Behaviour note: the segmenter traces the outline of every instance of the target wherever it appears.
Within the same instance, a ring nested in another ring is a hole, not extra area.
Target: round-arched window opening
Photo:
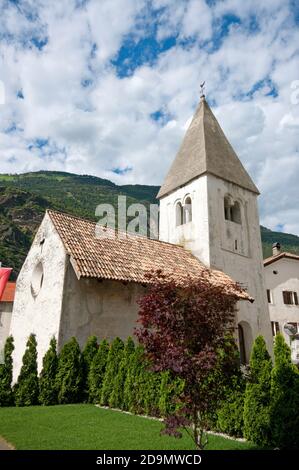
[[[192,221],[192,202],[190,197],[188,196],[185,201],[184,208],[184,223],[188,223]]]
[[[181,203],[182,202],[177,202],[176,207],[176,226],[179,226],[183,224],[183,207]]]
[[[33,271],[31,282],[31,292],[33,296],[33,297],[37,297],[41,289],[43,284],[44,274],[43,266],[41,262],[39,262],[35,267]]]

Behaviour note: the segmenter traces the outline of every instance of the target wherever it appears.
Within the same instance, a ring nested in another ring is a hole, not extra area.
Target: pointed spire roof
[[[237,185],[258,194],[260,193],[230,144],[206,101],[203,95],[189,128],[186,133],[180,148],[174,161],[157,196],[159,199],[201,175],[208,173]]]

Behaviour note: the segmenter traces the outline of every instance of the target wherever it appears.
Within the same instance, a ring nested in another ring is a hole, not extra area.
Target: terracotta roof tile
[[[207,268],[194,256],[182,247],[177,245],[150,239],[141,236],[116,232],[109,228],[99,227],[93,222],[64,213],[48,210],[47,212],[63,242],[67,252],[74,263],[76,271],[79,277],[117,280],[145,284],[149,282],[147,275],[150,271],[162,270],[164,274],[175,275],[176,280],[183,283],[189,276],[195,279],[200,277]],[[250,296],[243,290],[241,294],[230,277],[219,271],[209,270],[212,282],[224,286],[228,292],[236,294],[237,297],[251,300]],[[95,236],[97,226],[100,237]]]
[[[274,262],[283,258],[298,260],[299,262],[299,255],[296,255],[292,253],[287,252],[283,252],[273,256],[264,259],[264,266],[266,266]]]
[[[14,302],[16,283],[14,282],[7,282],[3,294],[1,298],[1,302]]]

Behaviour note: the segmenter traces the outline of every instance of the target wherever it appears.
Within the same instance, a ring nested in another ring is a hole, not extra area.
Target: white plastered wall
[[[65,271],[67,256],[61,240],[56,231],[48,215],[46,214],[38,231],[22,268],[17,281],[15,299],[10,329],[10,334],[14,336],[15,348],[13,355],[14,365],[14,382],[17,378],[22,364],[22,358],[25,350],[27,339],[31,333],[36,334],[38,346],[38,365],[40,371],[42,364],[42,359],[49,346],[49,342],[54,335],[58,339],[63,294]],[[33,274],[36,267],[39,263],[42,263],[43,269],[43,279],[42,286],[37,296],[33,295],[31,286]]]
[[[251,296],[255,299],[254,303],[243,301],[238,304],[237,322],[242,324],[245,334],[246,357],[248,361],[253,339],[259,334],[263,334],[266,340],[269,351],[272,352],[272,339],[263,268],[257,197],[254,193],[212,175],[204,175],[160,199],[160,240],[182,245],[196,256],[207,266],[223,271],[245,287]],[[191,195],[192,203],[192,222],[176,227],[176,203],[180,201],[183,205],[186,195]],[[224,199],[229,194],[233,200],[239,202],[241,211],[242,225],[224,219]]]

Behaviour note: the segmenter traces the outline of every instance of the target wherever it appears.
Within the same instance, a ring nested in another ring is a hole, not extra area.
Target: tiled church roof
[[[180,148],[174,161],[161,187],[157,197],[160,198],[191,181],[198,176],[208,173],[237,185],[258,194],[259,192],[225,135],[203,96],[191,123],[186,133]]]
[[[188,274],[192,279],[200,278],[207,269],[196,257],[182,247],[172,244],[146,238],[141,236],[125,234],[116,237],[113,229],[99,227],[100,238],[95,237],[96,223],[87,220],[59,212],[48,210],[47,212],[61,239],[67,252],[70,256],[78,277],[105,279],[133,282],[144,284],[149,282],[147,273],[161,269],[165,275],[175,275],[175,279],[180,283],[188,280]],[[213,270],[208,270],[213,283],[225,286],[228,292],[235,294],[239,298],[251,300],[250,296],[244,291],[239,291],[230,277],[219,271]]]

